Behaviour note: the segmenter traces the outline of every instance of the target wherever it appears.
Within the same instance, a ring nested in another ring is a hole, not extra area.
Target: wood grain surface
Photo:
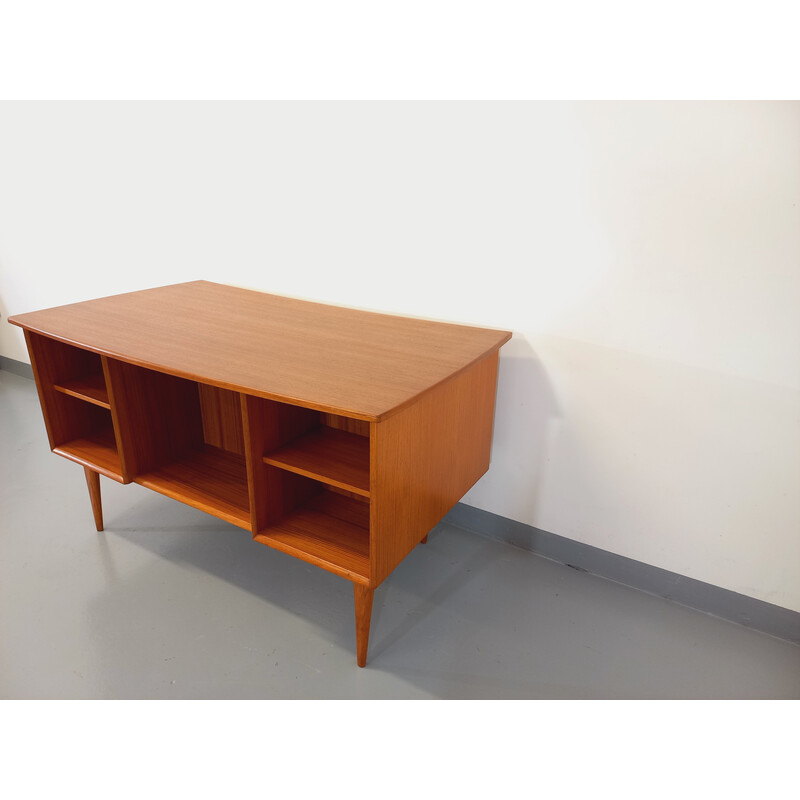
[[[60,391],[55,387],[88,375],[102,375],[102,365],[98,355],[64,345],[46,337],[24,331],[51,449],[74,440],[90,436],[111,426],[111,418],[106,410]]]
[[[369,505],[340,494],[326,490],[317,493],[304,503],[255,535],[256,540],[360,584],[366,585],[369,581]]]
[[[201,449],[189,452],[179,459],[162,465],[152,471],[136,476],[135,482],[181,502],[212,514],[239,527],[250,530],[250,512],[245,461],[243,456],[205,444]]]
[[[370,627],[374,593],[374,589],[354,583],[354,598],[356,627],[357,661],[358,667],[366,667]]]
[[[56,446],[53,452],[114,480],[120,483],[124,483],[122,468],[116,444],[115,436],[109,421],[109,425],[83,437],[75,438]]]
[[[416,403],[385,421],[372,426],[371,562],[371,584],[376,587],[423,538],[488,469],[490,460],[498,355],[494,353],[476,365],[426,394]]]
[[[188,452],[203,445],[203,431],[198,386],[194,382],[108,358],[106,364],[112,410],[120,437],[120,454],[126,481],[182,458]]]
[[[64,381],[53,386],[55,390],[110,410],[109,396],[104,375],[100,373],[86,376],[79,379]]]
[[[369,438],[338,429],[320,426],[301,437],[265,455],[264,462],[295,472],[366,497],[370,496],[369,485],[370,476],[369,463]]]
[[[245,450],[253,529],[254,533],[277,521],[295,508],[319,489],[313,482],[300,476],[266,464],[263,459],[264,454],[272,451],[306,433],[318,424],[318,412],[248,395],[242,395],[242,411],[245,440]]]
[[[239,393],[200,383],[198,386],[204,437],[206,443],[244,456],[244,442],[242,418],[241,401]]]
[[[9,321],[32,331],[118,359],[216,386],[374,422],[395,413],[423,392],[488,355],[510,338],[510,332],[368,312],[294,299],[203,281],[195,281],[82,302],[13,316]]]
[[[96,529],[99,533],[104,530],[99,474],[95,471],[88,467],[84,467],[85,476],[90,497]]]

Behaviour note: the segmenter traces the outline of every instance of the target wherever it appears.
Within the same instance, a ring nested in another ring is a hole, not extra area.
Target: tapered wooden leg
[[[103,523],[99,473],[87,467],[84,467],[86,479],[97,531],[103,531]]]
[[[427,533],[423,539],[422,539],[420,543],[422,544],[426,544],[428,540],[428,535]]]
[[[354,582],[354,591],[357,647],[357,662],[359,667],[364,667],[366,663],[374,590]]]

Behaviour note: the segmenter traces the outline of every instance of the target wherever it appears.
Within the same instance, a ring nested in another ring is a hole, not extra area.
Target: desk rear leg
[[[84,467],[86,479],[97,531],[103,531],[104,527],[103,522],[99,474],[88,467]]]
[[[364,667],[366,664],[374,591],[375,590],[354,582],[355,617],[356,623],[357,661],[359,667]]]

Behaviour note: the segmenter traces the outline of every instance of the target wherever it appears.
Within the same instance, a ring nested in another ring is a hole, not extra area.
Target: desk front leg
[[[360,668],[366,665],[374,589],[354,582],[354,592],[357,648],[357,663]]]
[[[99,475],[100,474],[88,467],[84,467],[86,480],[91,502],[93,513],[97,531],[103,531],[104,527],[103,522]]]

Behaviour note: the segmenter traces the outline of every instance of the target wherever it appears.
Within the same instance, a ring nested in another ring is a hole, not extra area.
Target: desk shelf
[[[263,461],[267,464],[275,466],[369,498],[369,438],[342,430],[321,426],[264,456]]]
[[[202,449],[193,452],[178,460],[136,477],[134,482],[191,506],[197,508],[245,529],[250,530],[250,512],[245,461],[243,456],[206,444]]]
[[[25,332],[52,451],[85,467],[119,482],[124,482],[124,472],[119,453],[101,355],[43,336]]]
[[[64,394],[68,395],[110,410],[109,398],[104,375],[100,373],[86,376],[54,385],[55,390]]]
[[[75,439],[55,447],[54,452],[119,482],[123,482],[121,463],[117,448],[113,428],[108,427],[84,437]]]
[[[265,528],[254,536],[255,540],[356,582],[367,584],[369,580],[369,503],[324,489],[300,507],[282,517],[278,522]]]

